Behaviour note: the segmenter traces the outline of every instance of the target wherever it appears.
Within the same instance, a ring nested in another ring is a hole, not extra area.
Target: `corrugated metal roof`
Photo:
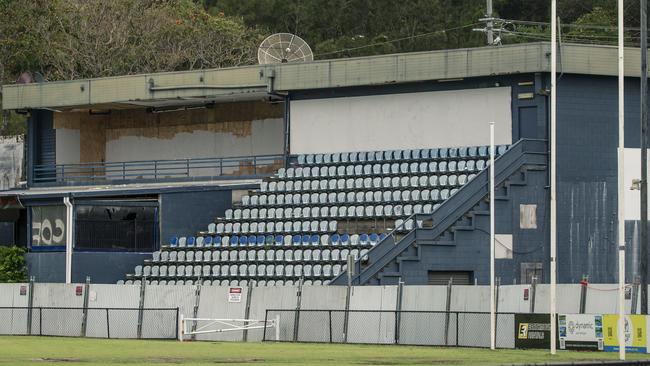
[[[184,98],[205,98],[209,100],[231,100],[261,98],[268,91],[282,92],[298,90],[374,85],[523,73],[546,72],[550,70],[549,60],[550,44],[542,42],[501,46],[409,53],[275,65],[257,65],[229,68],[148,74],[92,79],[3,86],[2,109],[18,109],[45,108],[58,109],[100,107],[118,107],[143,101],[153,101],[163,99],[178,99],[180,104]],[[561,48],[560,69],[565,73],[614,76],[617,72],[617,47],[597,45],[563,44]],[[640,76],[640,53],[638,48],[626,48],[626,76]]]

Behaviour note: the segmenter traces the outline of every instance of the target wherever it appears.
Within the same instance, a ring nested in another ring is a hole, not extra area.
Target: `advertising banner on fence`
[[[558,321],[559,345],[561,349],[594,350],[603,350],[603,316],[599,314],[559,314]]]
[[[515,348],[521,349],[530,348],[548,349],[550,346],[550,314],[515,314]]]
[[[626,351],[633,352],[646,353],[648,349],[647,327],[647,321],[648,317],[644,315],[626,315],[625,320],[624,334]],[[619,351],[618,338],[618,315],[611,314],[603,315],[603,321],[605,330],[604,345],[605,351]]]

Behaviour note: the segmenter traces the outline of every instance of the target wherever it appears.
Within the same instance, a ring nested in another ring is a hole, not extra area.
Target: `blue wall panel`
[[[164,193],[160,195],[161,207],[160,219],[161,237],[161,243],[167,243],[170,237],[175,236],[194,236],[199,231],[206,231],[209,223],[214,222],[215,217],[219,216],[223,217],[226,209],[232,206],[232,190],[208,190],[210,191],[194,192]]]

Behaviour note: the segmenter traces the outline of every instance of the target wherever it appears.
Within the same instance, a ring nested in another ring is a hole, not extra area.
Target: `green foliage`
[[[24,256],[26,251],[22,248],[16,247],[6,247],[0,246],[0,283],[6,283],[25,282],[27,279],[27,269]]]

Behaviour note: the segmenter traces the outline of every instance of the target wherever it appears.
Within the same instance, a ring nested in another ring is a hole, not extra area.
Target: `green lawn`
[[[132,365],[155,364],[210,365],[220,364],[237,365],[285,365],[289,364],[298,365],[490,365],[577,360],[616,359],[617,354],[597,352],[560,352],[554,358],[542,351],[503,350],[493,351],[481,349],[393,346],[268,343],[195,342],[116,340],[16,336],[12,337],[0,337],[0,365]],[[629,359],[640,359],[649,356],[629,354]]]

